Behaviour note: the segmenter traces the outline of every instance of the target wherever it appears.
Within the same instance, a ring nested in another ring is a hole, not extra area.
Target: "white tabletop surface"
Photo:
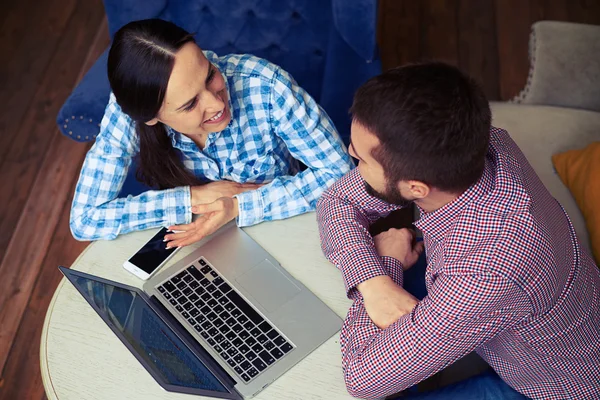
[[[70,283],[64,277],[56,290],[47,313],[41,339],[40,359],[43,382],[49,399],[132,399],[192,399],[191,395],[168,392],[161,388]],[[343,318],[350,306],[339,271],[325,259],[321,251],[315,213],[311,213],[285,220],[265,223],[243,229],[285,268]],[[341,399],[350,398],[343,383],[338,333],[258,395],[254,399]],[[88,246],[71,267],[74,269],[140,288],[143,282],[123,269],[122,264],[154,234],[156,229],[124,235],[113,241],[97,241]],[[190,253],[196,247],[190,246],[180,250],[167,265],[174,263]]]

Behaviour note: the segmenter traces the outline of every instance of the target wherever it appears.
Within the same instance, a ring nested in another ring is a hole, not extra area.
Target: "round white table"
[[[189,399],[190,395],[168,392],[162,389],[69,282],[64,277],[56,290],[46,315],[41,339],[40,358],[43,382],[48,399],[129,399]],[[326,260],[321,251],[315,213],[309,213],[286,220],[264,223],[244,229],[250,236],[279,261],[281,265],[343,318],[351,303],[346,297],[342,277],[338,270]],[[346,391],[342,376],[338,333],[259,394],[256,399],[336,399],[352,398]],[[123,269],[122,264],[154,234],[155,229],[124,235],[113,241],[98,241],[90,244],[74,263],[71,268],[140,288],[143,282]],[[190,246],[180,250],[167,265],[174,263],[192,252],[196,246]]]

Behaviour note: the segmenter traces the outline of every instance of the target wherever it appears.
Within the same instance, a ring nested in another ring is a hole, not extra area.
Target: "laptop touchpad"
[[[280,272],[269,260],[265,259],[264,261],[247,271],[241,276],[236,278],[236,281],[246,290],[269,312],[273,312],[289,301],[293,297],[301,290],[293,282]]]

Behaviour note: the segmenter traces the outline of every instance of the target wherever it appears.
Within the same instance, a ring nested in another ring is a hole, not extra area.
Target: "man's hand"
[[[201,214],[195,221],[189,224],[172,226],[168,227],[169,230],[178,232],[165,235],[165,240],[167,242],[167,248],[186,246],[196,242],[213,233],[225,224],[238,216],[238,203],[237,198],[222,197],[211,203],[193,206],[191,211],[195,214]]]
[[[407,270],[416,263],[420,255],[424,250],[424,246],[423,242],[415,242],[415,236],[414,232],[406,228],[400,229],[392,229],[375,236],[374,239],[376,250],[380,256],[388,256],[396,259],[402,263],[404,270]]]
[[[356,286],[363,296],[365,308],[373,323],[381,329],[385,329],[395,322],[404,315],[409,314],[418,303],[417,299],[401,287],[396,284],[389,276],[384,275],[372,278]]]
[[[224,180],[222,181],[218,181],[212,182],[198,186],[191,187],[191,202],[192,206],[211,203],[222,197],[232,197],[243,192],[257,189],[264,184],[244,183],[240,183]]]

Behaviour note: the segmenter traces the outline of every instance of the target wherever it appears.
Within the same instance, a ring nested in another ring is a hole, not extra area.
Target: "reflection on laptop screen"
[[[227,393],[229,392],[220,382],[156,314],[142,298],[135,292],[79,276],[72,275],[73,283],[89,302],[96,306],[105,319],[111,322],[123,335],[138,355],[144,359],[149,367],[166,382],[173,385]]]

